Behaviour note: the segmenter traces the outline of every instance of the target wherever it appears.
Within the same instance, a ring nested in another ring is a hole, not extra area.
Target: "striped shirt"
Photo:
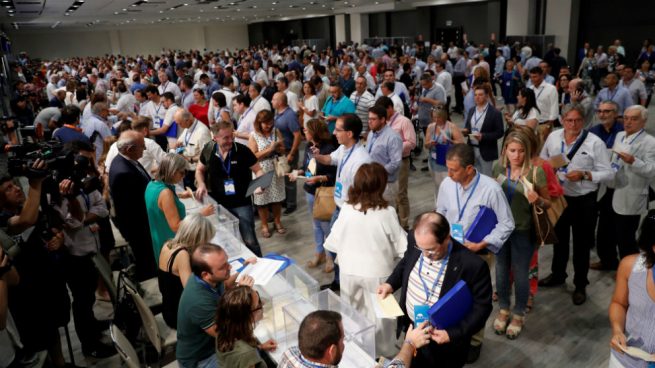
[[[421,255],[411,272],[409,277],[406,298],[406,306],[407,314],[412,321],[414,320],[414,305],[426,305],[431,306],[438,301],[445,276],[448,264],[445,258],[436,261]],[[426,303],[426,294],[423,283],[430,289],[431,289],[440,270],[443,264],[444,268],[439,280],[431,293],[429,298]],[[421,262],[421,257],[423,260],[423,267],[419,278],[419,269]],[[445,266],[443,261],[446,261]]]
[[[356,91],[351,94],[350,99],[355,106],[355,112],[362,122],[362,131],[361,136],[364,137],[366,136],[369,129],[368,126],[368,115],[369,109],[373,106],[375,102],[375,97],[368,91],[364,91],[363,95],[359,95]]]

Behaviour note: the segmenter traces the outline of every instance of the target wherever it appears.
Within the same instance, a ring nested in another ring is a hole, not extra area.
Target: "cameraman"
[[[59,226],[48,219],[48,206],[43,206],[44,210],[39,210],[41,200],[47,198],[41,189],[47,174],[45,163],[41,160],[37,160],[29,172],[29,191],[27,197],[10,176],[0,178],[0,229],[12,237],[10,244],[3,242],[3,249],[12,256],[14,265],[21,278],[21,282],[9,290],[9,306],[21,338],[24,356],[29,357],[40,351],[47,350],[55,367],[63,367],[65,363],[61,349],[58,328],[67,324],[69,320],[70,306],[65,281],[62,275],[63,271],[61,248],[64,238]],[[44,311],[43,302],[47,302],[47,307]]]
[[[95,318],[93,311],[98,275],[92,259],[100,251],[99,220],[107,218],[109,213],[101,193],[100,181],[94,164],[95,152],[92,145],[78,142],[72,177],[60,180],[59,187],[60,198],[54,198],[53,208],[58,212],[63,223],[64,243],[67,252],[64,257],[65,277],[73,298],[72,306],[76,332],[82,345],[83,354],[95,358],[104,358],[116,354],[115,350],[111,347],[100,342],[101,333],[103,329]]]

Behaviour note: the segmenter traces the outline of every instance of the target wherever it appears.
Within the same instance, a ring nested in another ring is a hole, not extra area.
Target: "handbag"
[[[546,210],[549,220],[553,225],[557,224],[558,219],[559,219],[567,206],[567,202],[563,195],[561,196],[551,198],[551,207]]]
[[[286,156],[281,155],[274,158],[276,176],[280,177],[284,177],[286,174],[290,172],[290,166],[289,164]]]
[[[558,242],[554,229],[554,225],[556,222],[551,222],[548,212],[536,204],[532,204],[532,216],[534,224],[534,229],[536,240],[541,247],[545,244],[553,244]],[[536,184],[536,166],[533,170],[533,178],[532,182]],[[564,198],[561,196],[557,198]]]
[[[334,191],[335,187],[331,186],[327,187],[323,186],[316,188],[315,194],[314,205],[312,211],[314,220],[327,221],[331,220],[333,214],[336,208],[336,205],[334,199]]]

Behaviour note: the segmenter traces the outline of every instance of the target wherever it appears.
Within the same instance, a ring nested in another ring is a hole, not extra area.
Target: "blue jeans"
[[[529,281],[528,277],[530,262],[535,246],[532,241],[529,231],[521,231],[515,230],[500,250],[496,256],[496,284],[498,295],[500,308],[508,310],[510,306],[510,270],[513,274],[513,278],[515,291],[515,305],[513,311],[515,315],[524,316],[529,295]]]
[[[251,204],[246,206],[231,208],[227,210],[239,219],[239,230],[242,238],[246,246],[258,257],[262,257],[262,252],[256,236],[254,220],[254,213]],[[262,220],[266,222],[266,219]]]
[[[333,214],[329,227],[331,231],[331,229],[333,225],[336,221],[339,215],[340,211],[340,207],[337,206]],[[333,283],[334,282],[339,283],[340,279],[339,276],[339,266],[335,262],[334,267],[334,274],[335,274]],[[337,254],[333,252],[330,252],[331,257],[335,260],[336,260]],[[325,236],[329,235],[329,233]]]
[[[331,221],[320,221],[313,218],[313,209],[315,196],[311,194],[306,192],[306,199],[308,203],[309,214],[312,219],[313,223],[314,238],[316,246],[315,251],[317,254],[321,254],[325,251],[323,245],[325,239],[329,233],[331,225]]]

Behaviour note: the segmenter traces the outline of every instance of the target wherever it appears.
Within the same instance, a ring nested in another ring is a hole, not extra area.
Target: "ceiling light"
[[[187,3],[182,4],[185,6],[186,6],[190,5]]]
[[[273,4],[271,5],[275,5],[279,2],[275,1],[271,3]]]
[[[123,13],[124,12],[128,10],[125,8],[122,9]]]

